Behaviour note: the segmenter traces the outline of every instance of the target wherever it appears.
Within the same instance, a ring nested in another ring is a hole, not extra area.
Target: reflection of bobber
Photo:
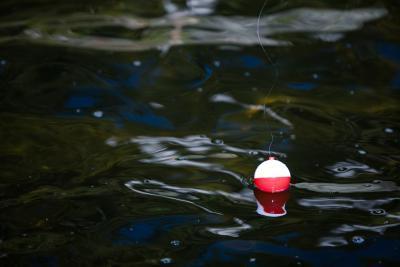
[[[289,170],[286,165],[273,157],[269,157],[267,161],[262,162],[257,168],[254,175],[254,183],[257,188],[263,191],[271,193],[279,192],[284,191],[288,189],[290,185],[290,174]]]
[[[256,198],[257,202],[257,213],[263,216],[274,217],[278,217],[286,215],[285,205],[289,198],[289,191],[285,191],[277,193],[270,193],[264,192],[256,188],[254,190],[254,194]]]

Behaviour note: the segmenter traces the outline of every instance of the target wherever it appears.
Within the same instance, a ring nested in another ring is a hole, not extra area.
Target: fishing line
[[[256,31],[259,45],[261,46],[262,50],[268,61],[270,63],[274,70],[274,80],[266,96],[266,98],[268,98],[274,88],[275,87],[278,80],[279,74],[279,70],[277,66],[274,63],[271,58],[268,54],[262,42],[260,35],[260,23],[263,12],[267,4],[268,0],[265,0],[258,14],[256,27]],[[274,139],[273,133],[271,130],[271,141],[269,145],[269,156],[271,156],[271,147],[273,143]],[[265,109],[265,104],[264,107]]]

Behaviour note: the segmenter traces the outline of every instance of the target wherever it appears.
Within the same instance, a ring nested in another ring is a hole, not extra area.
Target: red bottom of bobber
[[[284,191],[288,189],[290,185],[290,177],[278,177],[274,178],[255,178],[254,181],[255,186],[259,189],[263,191],[271,193],[280,192]]]

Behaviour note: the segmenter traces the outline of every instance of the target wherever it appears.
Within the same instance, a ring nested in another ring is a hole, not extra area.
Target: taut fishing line
[[[256,27],[256,31],[259,44],[261,46],[262,50],[266,57],[269,63],[270,63],[274,70],[274,80],[266,96],[266,98],[268,98],[275,86],[278,80],[279,75],[279,71],[278,67],[274,64],[271,58],[268,54],[262,42],[260,34],[260,23],[263,12],[267,4],[268,0],[265,0],[258,14]],[[268,151],[270,157],[271,155],[271,148],[274,138],[272,130],[271,132],[271,140],[269,145],[269,149]]]

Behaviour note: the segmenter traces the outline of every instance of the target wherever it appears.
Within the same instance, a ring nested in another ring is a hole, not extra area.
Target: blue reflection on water
[[[310,82],[291,82],[286,85],[289,87],[289,88],[304,91],[308,91],[313,89],[317,87],[317,84]]]
[[[313,250],[308,250],[265,242],[249,240],[233,240],[221,241],[211,244],[206,250],[198,259],[193,262],[190,266],[207,266],[212,263],[230,264],[236,266],[264,266],[265,262],[249,262],[249,258],[266,255],[272,255],[284,257],[285,262],[291,259],[297,262],[305,262],[313,266],[362,266],[368,260],[387,260],[396,262],[400,262],[398,256],[398,250],[400,246],[400,240],[395,240],[380,238],[374,240],[370,240],[369,244],[358,248],[350,250],[334,248],[320,248]]]
[[[211,66],[207,64],[204,64],[202,67],[204,73],[202,78],[193,80],[190,85],[193,89],[194,88],[201,86],[210,79],[213,73],[213,70]]]
[[[64,107],[72,110],[61,113],[60,116],[85,116],[85,109],[92,109],[96,108],[104,111],[106,115],[105,118],[113,121],[118,125],[122,126],[124,121],[133,122],[138,123],[157,128],[169,130],[175,129],[172,124],[167,118],[159,115],[156,115],[148,105],[133,100],[128,96],[116,89],[88,88],[81,87],[81,88],[72,91],[72,93],[64,103]],[[78,108],[81,112],[75,112]]]
[[[395,63],[397,71],[392,79],[391,84],[393,88],[399,89],[400,87],[400,46],[398,45],[386,42],[379,42],[377,45],[377,50],[380,56],[387,60],[391,61],[391,62]]]

